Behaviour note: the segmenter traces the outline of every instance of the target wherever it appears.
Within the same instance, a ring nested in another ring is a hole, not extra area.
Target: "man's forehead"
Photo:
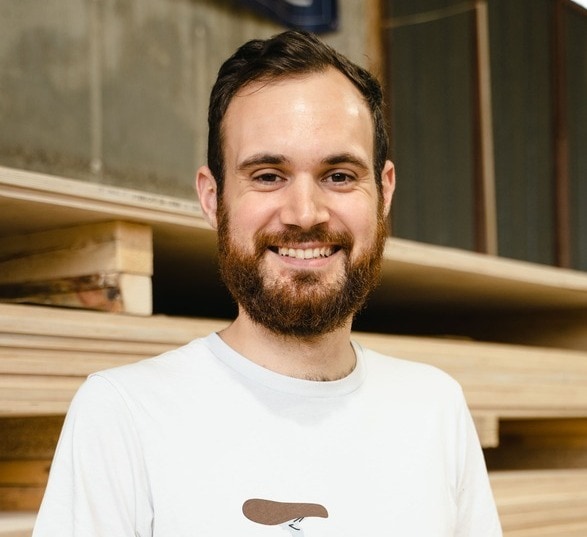
[[[248,101],[247,97],[259,96],[261,98],[268,93],[297,92],[305,86],[323,86],[336,87],[340,95],[346,94],[347,99],[353,98],[368,109],[368,106],[363,96],[351,80],[339,70],[333,67],[329,67],[324,70],[289,74],[280,76],[251,81],[239,89],[234,95],[228,104],[225,116],[229,114],[232,108]],[[314,99],[319,100],[324,96],[317,92]]]

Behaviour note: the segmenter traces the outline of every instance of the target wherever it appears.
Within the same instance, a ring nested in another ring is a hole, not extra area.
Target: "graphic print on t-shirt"
[[[263,499],[249,499],[244,502],[242,509],[244,516],[254,522],[265,525],[272,525],[281,527],[297,537],[304,537],[304,532],[301,526],[303,520],[308,517],[315,517],[328,518],[328,512],[326,508],[320,504],[308,503],[286,503]]]

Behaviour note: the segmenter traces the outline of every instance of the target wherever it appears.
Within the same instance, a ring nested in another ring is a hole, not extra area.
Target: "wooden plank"
[[[482,311],[488,313],[492,311],[561,311],[587,309],[587,275],[583,272],[556,268],[520,261],[490,256],[456,249],[424,244],[393,238],[386,245],[381,287],[375,294],[371,303],[375,307],[385,304],[409,305],[415,307],[426,305],[430,308],[442,308],[443,315],[464,311]]]
[[[151,278],[153,267],[152,233],[149,226],[118,221],[82,225],[68,228],[0,238],[0,298],[6,301],[61,306],[145,315],[152,314],[152,297]]]
[[[64,420],[64,416],[48,416],[38,417],[14,418],[0,418],[0,459],[7,461],[28,459],[30,460],[49,459],[53,457],[54,452]]]
[[[495,414],[480,412],[473,413],[473,417],[477,433],[482,446],[486,448],[498,447],[500,439],[499,417]]]
[[[480,251],[493,255],[498,255],[498,234],[496,201],[495,168],[493,123],[491,85],[491,71],[489,29],[488,8],[486,0],[478,0],[475,4],[475,27],[476,77],[477,135],[476,139],[478,184],[479,198],[477,202],[481,221],[477,222],[479,239]]]
[[[587,534],[587,522],[579,522],[577,523],[573,523],[561,525],[556,525],[542,526],[538,528],[528,528],[504,532],[504,537],[585,537]]]
[[[25,232],[35,231],[77,224],[81,222],[94,222],[112,219],[120,219],[150,224],[157,223],[167,223],[182,227],[207,228],[198,204],[185,200],[147,192],[81,181],[40,173],[0,166],[0,199],[4,198],[4,202],[0,203],[2,216],[0,221],[5,234],[14,234],[22,231],[22,222],[15,222],[14,217],[19,215],[27,217]],[[36,212],[41,205],[53,209],[44,214]]]
[[[31,537],[33,527],[36,519],[36,512],[0,512],[0,537]]]
[[[147,354],[87,352],[82,350],[69,351],[36,349],[8,349],[0,347],[0,375],[43,375],[47,377],[62,376],[79,376],[84,377],[93,372],[134,362],[152,355]]]
[[[587,308],[587,274],[494,257],[454,249],[416,243],[395,238],[388,241],[384,256],[383,283],[371,301],[368,314],[373,318],[382,314],[388,319],[390,307],[401,309],[425,307],[428,312],[442,311],[443,317],[457,315],[462,312],[517,311],[533,311],[554,309],[558,311]],[[182,289],[182,296],[197,296],[199,281],[194,281],[193,274],[198,269],[209,278],[216,279],[215,256],[215,234],[205,222],[197,203],[136,191],[75,181],[53,176],[0,167],[0,229],[5,235],[110,219],[120,219],[148,224],[153,228],[155,256],[161,251],[161,273],[173,275],[173,286]]]
[[[144,317],[113,315],[97,312],[65,310],[59,310],[37,306],[29,306],[0,303],[0,333],[9,334],[52,336],[91,339],[98,341],[121,341],[147,343],[170,343],[176,345],[182,345],[195,338],[206,335],[227,325],[228,321],[216,320],[192,319],[162,316]]]
[[[0,460],[0,488],[5,487],[38,486],[45,486],[48,478],[51,465],[51,459],[46,460],[7,460],[9,461]]]
[[[56,350],[73,353],[82,352],[96,352],[108,354],[131,354],[135,356],[154,356],[179,345],[180,341],[176,343],[129,341],[112,339],[106,340],[78,337],[74,338],[58,335],[53,336],[32,334],[12,334],[0,332],[0,348],[8,348],[16,350],[26,350],[49,351]]]
[[[2,388],[2,412],[6,415],[39,414],[65,410],[69,400],[85,376],[91,372],[155,355],[226,326],[227,321],[196,319],[145,318],[107,315],[99,313],[58,311],[24,306],[0,305],[0,339],[9,345],[0,349],[0,384]],[[447,371],[462,384],[469,404],[477,420],[478,429],[486,448],[497,444],[497,420],[509,417],[585,417],[587,413],[587,355],[582,352],[481,343],[471,341],[355,333],[353,337],[366,346],[386,354],[429,363]],[[101,349],[102,341],[107,348]]]
[[[100,273],[126,273],[152,276],[153,268],[152,237],[150,226],[118,221],[113,221],[34,233],[0,238],[0,283],[17,283],[69,278]]]
[[[424,338],[355,333],[354,337],[365,346],[388,355],[429,363],[446,371],[458,380],[462,385],[472,410],[494,412],[501,417],[526,416],[584,416],[587,410],[587,354],[582,352],[485,343],[437,338]]]
[[[21,401],[26,403],[41,402],[51,402],[68,404],[71,398],[83,380],[83,377],[50,377],[42,375],[2,375],[0,378],[0,409],[4,401]]]
[[[66,394],[70,398],[66,401],[57,401],[51,400],[47,401],[37,400],[25,400],[19,399],[15,400],[0,398],[0,418],[11,417],[35,417],[40,416],[65,415],[69,407],[69,402],[75,390],[71,390]]]
[[[512,537],[548,535],[556,536],[573,535],[578,528],[587,528],[587,469],[579,470],[552,470],[530,471],[490,472],[490,478],[505,536]]]
[[[87,309],[115,313],[124,313],[138,315],[152,315],[152,285],[150,277],[132,274],[110,273],[100,273],[90,276],[51,281],[20,284],[0,285],[0,300],[12,303],[41,304],[48,306],[56,306]]]
[[[45,486],[29,487],[0,487],[0,511],[38,511],[45,490]]]
[[[80,250],[105,244],[118,244],[121,248],[122,252],[118,254],[115,261],[121,263],[113,269],[124,272],[132,272],[142,274],[152,274],[152,234],[150,226],[117,220],[88,224],[84,224],[32,233],[0,237],[0,260],[19,258],[63,250]],[[99,265],[100,270],[108,268]]]

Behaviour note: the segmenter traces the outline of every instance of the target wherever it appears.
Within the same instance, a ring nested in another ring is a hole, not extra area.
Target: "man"
[[[202,208],[210,224],[217,229],[221,275],[239,306],[238,318],[224,330],[154,359],[92,375],[76,395],[65,424],[34,536],[147,536],[166,537],[283,535],[283,530],[312,537],[374,536],[407,537],[497,537],[501,532],[479,443],[459,386],[433,367],[381,356],[350,341],[352,319],[377,281],[394,185],[394,168],[388,159],[380,86],[370,75],[310,35],[291,30],[266,41],[252,41],[242,46],[221,68],[210,100],[208,166],[198,170],[196,184]]]

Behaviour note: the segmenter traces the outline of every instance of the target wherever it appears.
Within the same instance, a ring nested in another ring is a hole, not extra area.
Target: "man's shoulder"
[[[95,372],[88,377],[88,383],[109,384],[115,391],[138,394],[144,391],[158,390],[163,387],[176,385],[178,379],[197,378],[206,375],[206,370],[213,368],[217,361],[213,359],[211,352],[206,344],[207,338],[198,338],[182,346],[167,351],[157,356],[142,359],[129,363]]]
[[[387,384],[395,383],[415,388],[419,391],[429,389],[460,393],[462,391],[459,383],[445,371],[433,365],[415,360],[410,360],[380,353],[368,348],[363,348],[364,357],[369,376]]]
[[[167,401],[171,401],[187,392],[204,390],[209,379],[216,375],[215,368],[217,363],[206,344],[206,338],[200,338],[192,341],[183,346],[165,352],[157,356],[92,373],[79,389],[74,399],[77,405],[83,407],[94,405],[96,401],[101,401],[114,412],[122,405],[131,408],[149,408],[154,404],[163,404]],[[108,413],[104,409],[103,414]]]

